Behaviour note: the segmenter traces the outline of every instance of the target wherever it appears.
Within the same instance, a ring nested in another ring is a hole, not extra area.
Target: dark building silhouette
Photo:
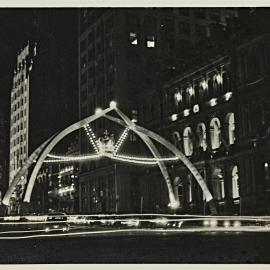
[[[60,130],[72,123],[78,119],[77,84],[77,44],[76,40],[77,32],[77,12],[73,9],[6,9],[0,11],[0,18],[3,23],[1,27],[1,33],[6,35],[6,39],[3,46],[4,50],[1,53],[2,58],[5,51],[10,58],[5,60],[7,64],[7,69],[2,73],[7,74],[5,77],[10,83],[4,82],[5,86],[9,91],[14,88],[11,69],[17,68],[16,60],[16,55],[29,43],[31,48],[36,47],[36,56],[28,60],[33,62],[27,66],[28,72],[31,65],[31,74],[29,82],[29,98],[26,105],[29,106],[28,124],[28,149],[26,152],[29,154],[45,140]],[[20,160],[19,169],[26,157]],[[8,108],[4,113],[8,115]],[[17,110],[20,104],[16,104]]]
[[[237,12],[233,9],[175,8],[152,8],[93,9],[80,9],[79,19],[79,115],[81,119],[93,113],[97,107],[107,108],[111,100],[115,100],[123,111],[134,120],[138,120],[141,125],[148,124],[145,118],[153,113],[156,124],[155,130],[160,130],[159,124],[164,120],[160,118],[161,100],[158,91],[157,97],[142,99],[145,94],[158,90],[165,81],[174,77],[206,58],[211,50],[212,55],[217,51],[223,51],[225,47],[224,42],[226,38],[227,26],[237,17]],[[126,165],[121,163],[116,164],[106,160],[101,160],[80,166],[79,184],[80,188],[80,209],[83,213],[116,212],[132,212],[153,211],[154,207],[166,209],[168,202],[166,187],[160,187],[158,192],[162,198],[160,202],[155,202],[150,192],[145,198],[143,188],[138,179],[144,172],[143,167]],[[115,138],[120,138],[121,130],[102,118],[89,126],[98,137],[106,130],[114,134]],[[125,144],[126,149],[143,153],[147,151],[140,141],[134,134],[130,134]],[[93,150],[84,131],[80,132],[80,153],[85,153]],[[216,45],[214,40],[220,40]],[[143,109],[142,104],[146,104]]]

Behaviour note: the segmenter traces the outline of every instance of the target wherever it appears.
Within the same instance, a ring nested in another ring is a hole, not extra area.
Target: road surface
[[[265,232],[249,233],[224,232],[192,233],[161,233],[146,232],[142,233],[130,232],[119,232],[110,235],[106,234],[54,237],[8,240],[0,240],[0,264],[11,263],[270,263],[270,258],[269,254],[270,246],[270,234]]]

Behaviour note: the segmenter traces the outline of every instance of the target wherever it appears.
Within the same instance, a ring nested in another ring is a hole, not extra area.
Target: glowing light
[[[193,106],[193,112],[195,113],[199,112],[199,105],[197,104]]]
[[[122,155],[118,155],[115,157],[117,157],[125,159],[133,160],[146,161],[175,161],[179,159],[178,157],[161,158],[151,158],[135,157]]]
[[[180,92],[176,92],[178,93],[175,93],[174,98],[175,96],[176,101],[178,102],[182,101],[182,94]]]
[[[89,139],[90,144],[92,145],[96,153],[99,153],[99,150],[95,142],[96,137],[91,128],[89,124],[88,124],[84,126],[84,129]]]
[[[203,90],[206,90],[208,88],[208,84],[206,80],[203,80],[201,83],[201,88],[202,86]]]
[[[120,148],[127,137],[128,136],[129,128],[127,128],[129,127],[125,128],[123,132],[117,142],[114,149],[114,155],[116,154],[119,149]]]
[[[96,114],[100,114],[104,111],[100,108],[96,108],[95,113]]]
[[[187,90],[190,96],[193,96],[195,93],[194,89],[191,85]]]
[[[178,115],[177,114],[173,114],[172,116],[171,114],[171,119],[172,121],[176,121],[178,119]]]
[[[169,203],[168,206],[168,207],[172,209],[176,209],[179,208],[180,205],[179,202],[175,201],[173,201]]]
[[[211,98],[213,99],[209,100],[209,105],[212,107],[217,105],[217,98]]]
[[[210,224],[209,220],[204,220],[203,223],[204,226],[209,226]]]
[[[223,83],[223,79],[221,75],[222,74],[217,74],[216,76],[216,80],[218,84],[222,84]]]
[[[58,193],[61,194],[74,191],[74,186],[66,186],[68,187],[60,188],[58,191]]]
[[[183,113],[185,117],[189,115],[190,114],[190,110],[189,109],[185,109],[183,112]]]
[[[223,222],[223,226],[226,227],[226,228],[230,226],[230,222],[227,220]]]
[[[267,162],[264,164],[265,169],[266,168],[268,168],[268,166],[269,166]]]
[[[234,221],[233,226],[236,227],[240,227],[241,226],[241,222],[239,221]]]
[[[117,105],[116,101],[111,101],[109,105],[111,109],[112,108],[116,108],[117,106]]]
[[[210,221],[210,226],[212,227],[216,227],[218,224],[217,220],[213,219],[211,220]]]
[[[74,170],[74,166],[69,166],[67,167],[63,168],[65,169],[60,170],[59,174],[62,174],[73,171]]]
[[[232,92],[228,92],[224,94],[225,101],[226,101],[230,100],[232,96]]]

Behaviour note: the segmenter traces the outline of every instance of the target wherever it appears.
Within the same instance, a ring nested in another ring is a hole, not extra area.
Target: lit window
[[[225,119],[226,124],[227,128],[227,134],[228,144],[231,145],[235,143],[235,122],[234,113],[228,113]]]
[[[178,176],[176,177],[175,177],[173,185],[174,185],[174,190],[175,198],[179,200],[180,201],[182,200],[183,192],[183,185],[181,180],[179,176]]]
[[[192,177],[193,176],[189,175],[187,177],[187,184],[186,182],[187,187],[186,188],[187,193],[186,195],[188,204],[189,203],[191,203],[193,199],[192,181]]]
[[[147,36],[147,47],[150,48],[154,48],[155,46],[155,37],[153,36]]]
[[[183,133],[183,140],[184,152],[186,156],[191,156],[193,152],[193,146],[192,135],[192,131],[190,127],[186,127]]]
[[[213,194],[213,195],[216,200],[221,200],[225,198],[225,190],[224,179],[223,172],[221,168],[215,168],[212,175]]]
[[[138,38],[137,33],[131,32],[129,34],[130,43],[133,45],[138,45]]]
[[[178,131],[174,131],[172,135],[172,140],[173,142],[176,147],[181,149],[181,143],[180,145],[181,141],[181,137]]]
[[[173,114],[172,116],[171,114],[171,119],[172,121],[176,121],[178,119],[178,115],[177,114]]]
[[[238,171],[238,167],[236,166],[234,166],[232,172],[232,198],[234,199],[239,198],[240,194],[239,196],[239,186],[238,179],[239,181]]]
[[[187,88],[188,93],[191,97],[192,96],[195,94],[194,88],[191,86]]]
[[[210,130],[211,146],[213,150],[219,148],[221,144],[221,126],[220,122],[218,118],[213,118],[210,123]]]
[[[174,94],[175,104],[178,105],[181,101],[182,103],[183,96],[182,98],[182,93],[178,91]]]
[[[204,91],[205,90],[208,89],[208,82],[205,80],[203,80],[200,84],[200,85]]]
[[[201,124],[198,124],[196,131],[199,141],[199,147],[201,147],[204,152],[207,148],[207,140],[206,127],[204,123],[199,123]]]

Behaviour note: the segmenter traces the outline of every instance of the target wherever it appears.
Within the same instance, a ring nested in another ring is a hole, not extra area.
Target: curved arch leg
[[[161,158],[161,157],[156,147],[148,136],[141,132],[137,131],[136,126],[127,116],[122,113],[117,108],[116,110],[117,114],[123,119],[127,126],[131,129],[140,137],[150,150],[155,158]],[[170,205],[170,207],[174,209],[179,208],[180,204],[179,200],[175,198],[170,178],[166,167],[163,161],[158,161],[158,165],[165,180],[167,187],[169,195]]]
[[[30,200],[34,184],[38,173],[46,157],[51,151],[59,141],[61,141],[64,137],[73,132],[81,128],[85,125],[96,120],[97,119],[103,116],[107,113],[113,110],[113,108],[108,108],[97,114],[93,115],[86,118],[77,122],[66,128],[58,134],[55,136],[53,138],[45,148],[39,157],[30,177],[27,187],[24,199],[25,202],[30,202]]]
[[[23,166],[14,177],[3,199],[3,204],[8,205],[6,206],[10,205],[10,198],[15,189],[17,184],[20,182],[21,178],[27,171],[33,163],[35,161],[46,146],[50,140],[51,138],[46,141],[34,151],[26,161],[24,165]]]
[[[189,170],[193,175],[196,181],[197,181],[201,188],[205,196],[210,209],[211,214],[217,214],[216,206],[214,202],[214,200],[207,186],[202,177],[195,166],[189,161],[182,152],[169,142],[165,139],[156,133],[133,123],[133,127],[134,129],[136,125],[136,129],[141,132],[146,134],[151,138],[157,141],[163,145],[177,156]],[[116,118],[115,117],[106,115],[106,118],[119,124],[125,126],[125,122],[123,120]],[[121,113],[124,115],[122,112]]]

